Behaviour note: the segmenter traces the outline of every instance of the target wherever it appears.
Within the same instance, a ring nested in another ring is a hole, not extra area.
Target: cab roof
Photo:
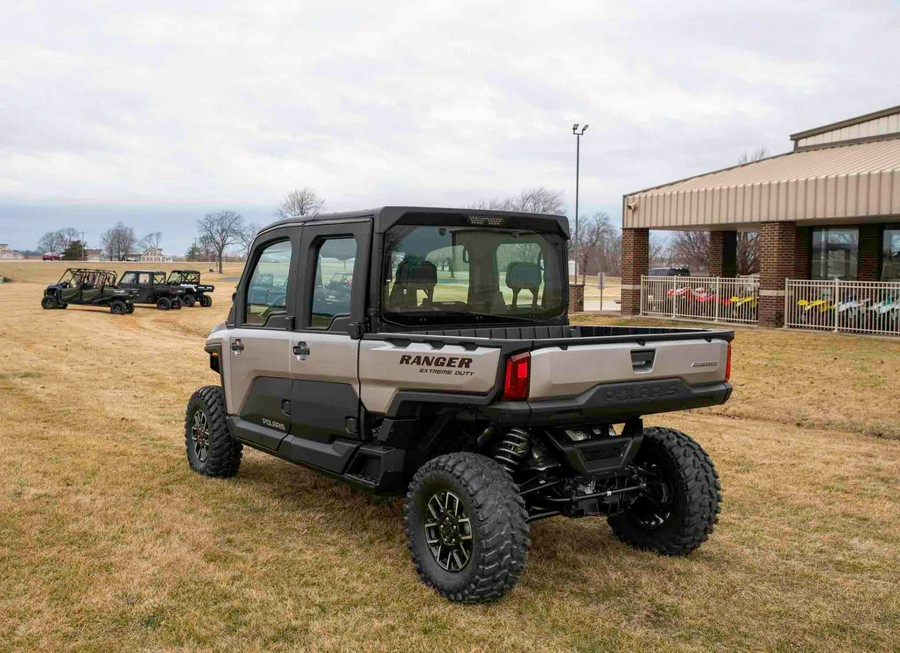
[[[260,233],[279,227],[292,225],[329,223],[363,219],[372,219],[375,233],[382,233],[401,220],[408,224],[425,224],[437,220],[455,220],[475,226],[505,226],[506,221],[519,228],[540,231],[556,231],[566,238],[570,236],[567,216],[558,215],[463,208],[421,207],[405,206],[386,206],[378,208],[292,217],[276,221],[261,229]]]

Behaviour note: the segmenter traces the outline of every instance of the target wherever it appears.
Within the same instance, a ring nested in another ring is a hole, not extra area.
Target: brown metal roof
[[[748,224],[768,221],[819,220],[842,218],[858,218],[900,215],[900,133],[897,138],[793,152],[626,195],[623,221],[624,227],[675,228],[709,225]]]

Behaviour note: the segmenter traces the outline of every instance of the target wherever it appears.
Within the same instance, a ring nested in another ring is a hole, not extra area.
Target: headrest
[[[432,286],[437,283],[437,267],[432,263],[424,260],[406,259],[398,265],[396,283],[401,284],[423,285]]]
[[[518,262],[513,262],[507,267],[506,278],[506,283],[509,288],[514,289],[537,289],[540,285],[543,277],[541,268],[538,263]]]

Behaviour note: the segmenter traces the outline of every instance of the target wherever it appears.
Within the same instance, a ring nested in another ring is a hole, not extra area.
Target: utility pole
[[[574,261],[575,281],[577,284],[578,270],[578,256],[579,234],[578,224],[579,222],[579,189],[580,167],[580,139],[589,125],[583,125],[579,132],[579,124],[575,123],[572,128],[572,132],[576,137],[576,197],[575,216],[574,251]]]

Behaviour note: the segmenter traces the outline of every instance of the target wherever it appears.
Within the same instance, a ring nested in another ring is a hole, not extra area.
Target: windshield
[[[464,323],[494,323],[519,320],[534,321],[559,316],[564,310],[562,287],[564,240],[555,234],[510,229],[425,226],[395,226],[386,233],[382,294],[383,318],[399,324]]]

